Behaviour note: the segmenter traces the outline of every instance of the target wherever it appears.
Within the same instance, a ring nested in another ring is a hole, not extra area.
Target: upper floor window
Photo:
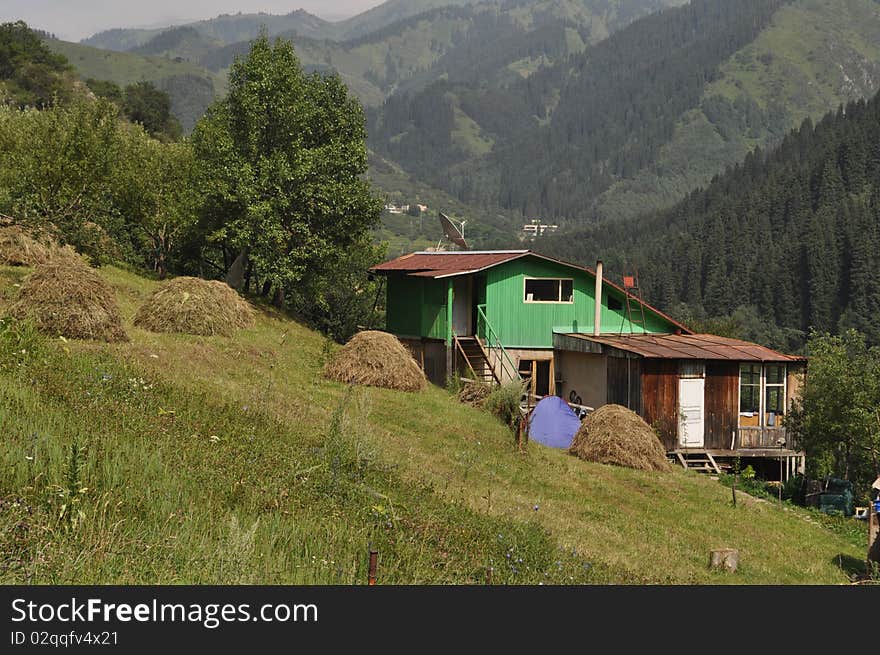
[[[524,285],[524,302],[528,302],[573,303],[573,279],[543,278],[525,278]]]

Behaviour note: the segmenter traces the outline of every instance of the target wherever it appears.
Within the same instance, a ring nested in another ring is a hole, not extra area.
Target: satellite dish
[[[464,237],[464,226],[466,221],[460,221],[458,227],[454,224],[453,219],[451,219],[443,213],[439,211],[439,217],[442,229],[446,238],[463,249],[470,249]]]

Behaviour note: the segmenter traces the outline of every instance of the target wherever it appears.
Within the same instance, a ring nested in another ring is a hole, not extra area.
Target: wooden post
[[[556,395],[555,367],[554,364],[555,358],[551,357],[549,365],[549,395]]]
[[[725,548],[710,551],[710,556],[709,569],[718,570],[729,572],[735,572],[738,567],[739,556],[737,549]]]
[[[377,580],[377,563],[378,551],[371,549],[369,552],[368,579],[368,585],[371,586],[375,585]]]

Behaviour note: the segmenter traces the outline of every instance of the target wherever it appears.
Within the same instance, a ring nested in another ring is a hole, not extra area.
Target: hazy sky
[[[99,31],[115,27],[162,26],[213,17],[222,13],[246,13],[261,12],[283,14],[302,8],[323,18],[334,20],[350,16],[380,3],[384,0],[0,0],[0,22],[23,20],[33,27],[55,33],[59,38],[77,41]]]

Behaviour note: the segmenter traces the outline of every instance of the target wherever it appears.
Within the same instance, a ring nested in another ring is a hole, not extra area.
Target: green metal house
[[[371,268],[371,273],[386,277],[386,329],[407,345],[432,382],[443,385],[449,375],[500,383],[514,379],[528,379],[532,396],[557,395],[588,410],[611,402],[627,406],[655,426],[668,451],[689,467],[694,461],[713,470],[736,456],[753,457],[756,466],[770,462],[769,473],[781,461],[783,478],[803,467],[803,454],[791,442],[781,422],[802,382],[805,360],[747,342],[696,333],[641,300],[635,280],[625,278],[624,288],[604,278],[601,261],[594,270],[524,250],[485,251],[416,251]]]

